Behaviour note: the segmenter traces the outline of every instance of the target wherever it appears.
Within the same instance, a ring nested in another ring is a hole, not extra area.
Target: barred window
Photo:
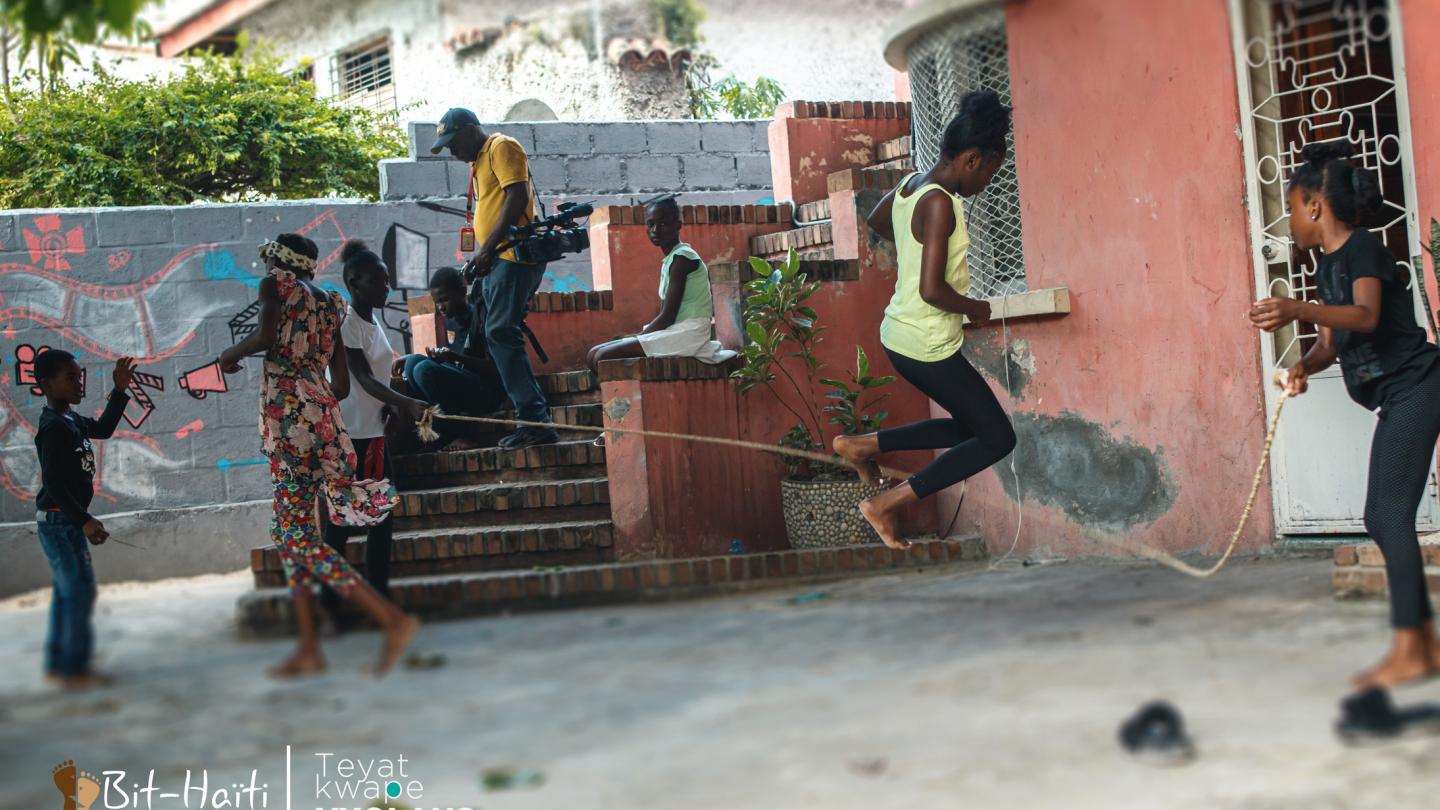
[[[335,84],[335,95],[341,102],[365,107],[379,111],[392,111],[396,109],[396,99],[389,39],[386,35],[356,48],[337,54],[332,72]]]
[[[944,129],[959,108],[960,97],[973,90],[992,90],[1008,105],[1012,102],[1003,4],[995,4],[947,19],[909,45],[906,55],[911,86],[915,167],[927,167],[938,160]],[[1018,182],[1014,161],[1013,131],[1007,144],[1011,158],[1003,164],[986,190],[965,202],[970,241],[971,295],[987,299],[1022,292],[1026,290]]]

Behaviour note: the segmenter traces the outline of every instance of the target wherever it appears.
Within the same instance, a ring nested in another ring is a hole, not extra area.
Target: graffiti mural
[[[0,244],[0,350],[8,360],[0,370],[0,518],[7,522],[33,521],[33,498],[40,482],[33,437],[44,399],[34,378],[34,357],[49,347],[73,353],[91,384],[83,409],[98,412],[109,389],[111,369],[117,357],[134,356],[138,364],[122,426],[112,439],[97,443],[97,509],[107,512],[202,505],[265,498],[269,487],[256,429],[259,363],[246,363],[244,373],[226,378],[215,359],[222,349],[257,329],[259,308],[255,298],[262,272],[255,246],[286,229],[306,234],[322,248],[316,281],[324,288],[343,291],[338,262],[342,241],[353,232],[378,245],[384,236],[382,216],[427,237],[440,232],[440,224],[411,204],[314,203],[162,209],[117,209],[0,214],[0,233],[14,233],[13,244]],[[395,295],[386,324],[397,333],[396,346],[409,345],[405,296]]]

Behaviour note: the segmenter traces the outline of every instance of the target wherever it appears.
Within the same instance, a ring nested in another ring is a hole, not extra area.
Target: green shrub
[[[61,84],[52,95],[16,92],[12,116],[0,118],[0,208],[111,206],[333,196],[374,198],[378,192],[377,160],[404,154],[404,138],[393,117],[362,109],[339,107],[315,96],[312,84],[287,74],[278,59],[260,52],[231,56],[204,55],[173,78],[134,82],[103,75],[84,85]]]

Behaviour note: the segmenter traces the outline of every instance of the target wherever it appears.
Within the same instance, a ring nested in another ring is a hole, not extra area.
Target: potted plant
[[[800,272],[798,257],[793,248],[778,268],[754,256],[749,261],[757,277],[746,284],[744,323],[747,340],[739,353],[744,364],[732,374],[742,395],[760,387],[766,389],[798,420],[777,440],[780,447],[823,452],[824,422],[839,426],[843,433],[855,434],[878,430],[888,413],[876,409],[890,394],[879,391],[895,379],[891,376],[873,376],[864,348],[856,345],[856,368],[845,380],[821,376],[824,366],[814,353],[825,327],[817,323],[818,315],[806,302],[821,285]],[[790,546],[800,548],[871,542],[879,540],[858,510],[859,502],[884,490],[882,486],[864,484],[853,470],[838,459],[830,465],[792,456],[783,456],[789,474],[781,481],[782,505]],[[821,397],[816,396],[817,383],[830,390]],[[799,362],[784,363],[786,357]]]

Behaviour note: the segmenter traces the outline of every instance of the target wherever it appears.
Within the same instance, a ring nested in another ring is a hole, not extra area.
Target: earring
[[[1310,218],[1313,221],[1318,221],[1318,214],[1312,214]]]

